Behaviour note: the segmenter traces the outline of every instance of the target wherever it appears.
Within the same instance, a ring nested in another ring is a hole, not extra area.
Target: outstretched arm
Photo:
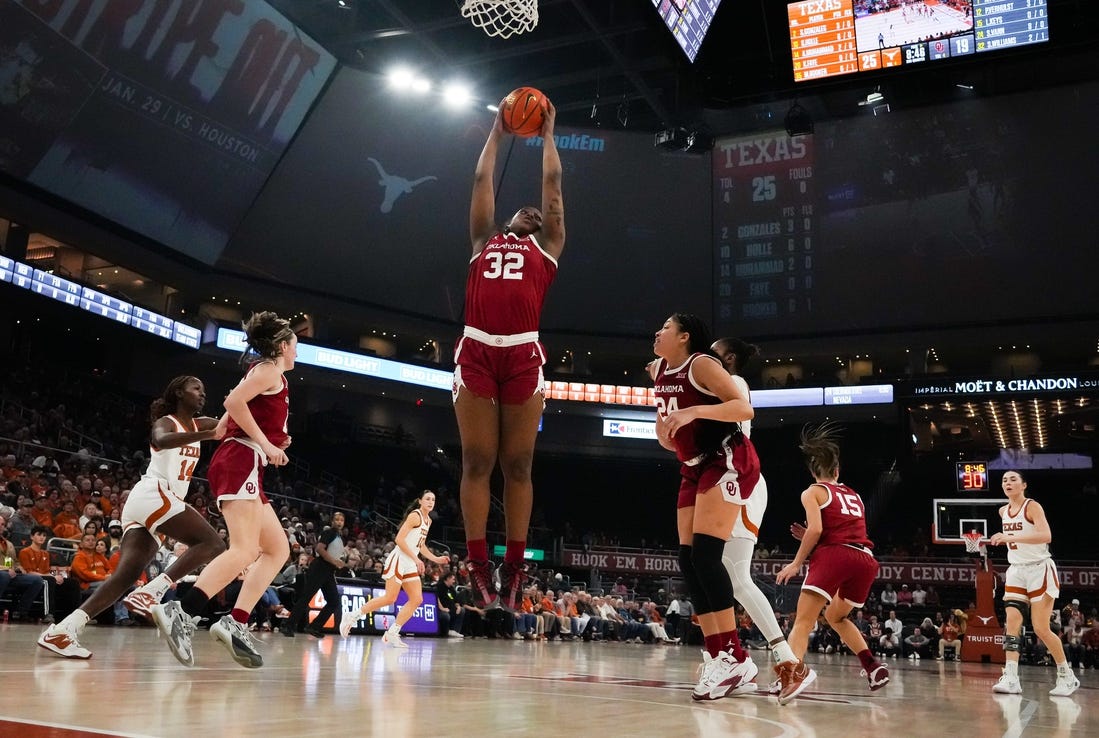
[[[543,248],[556,259],[560,257],[565,241],[565,231],[562,186],[562,166],[555,142],[554,133],[556,110],[552,103],[546,98],[544,120],[541,134],[543,138],[543,166],[542,203],[543,221],[541,231]]]
[[[470,233],[473,255],[478,254],[496,230],[494,219],[495,213],[495,194],[493,181],[498,144],[504,134],[499,111],[478,160],[475,172],[470,212]],[[504,104],[501,100],[500,110]]]

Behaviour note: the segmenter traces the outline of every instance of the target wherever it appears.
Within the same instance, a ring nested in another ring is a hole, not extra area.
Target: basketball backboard
[[[1001,530],[1001,522],[998,512],[999,508],[1006,503],[1005,499],[997,498],[973,499],[969,498],[938,498],[933,500],[932,521],[932,542],[938,544],[947,544],[964,545],[963,533],[973,530],[980,532],[984,541]]]

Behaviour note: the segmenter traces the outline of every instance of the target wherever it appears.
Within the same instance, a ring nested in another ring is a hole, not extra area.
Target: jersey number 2
[[[498,251],[491,251],[483,258],[489,268],[483,272],[483,276],[488,279],[494,279],[499,278],[515,280],[521,280],[523,276],[522,270],[524,263],[524,255],[520,253],[513,253],[503,254]]]

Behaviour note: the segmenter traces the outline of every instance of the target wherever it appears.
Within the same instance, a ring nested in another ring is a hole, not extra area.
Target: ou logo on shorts
[[[256,489],[255,484],[250,481],[245,484],[245,491],[249,494],[256,494]]]

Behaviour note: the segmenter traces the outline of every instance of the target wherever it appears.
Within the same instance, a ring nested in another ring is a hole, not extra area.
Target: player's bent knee
[[[719,612],[733,607],[735,602],[733,586],[722,559],[724,540],[708,535],[695,533],[692,543],[692,563],[701,585],[705,589],[711,611]]]

